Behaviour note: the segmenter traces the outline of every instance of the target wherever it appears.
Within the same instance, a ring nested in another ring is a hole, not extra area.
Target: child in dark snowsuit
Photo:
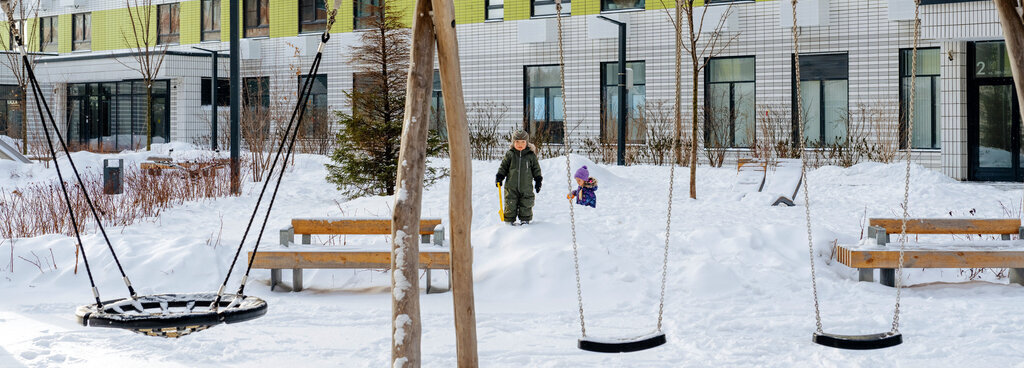
[[[512,146],[503,158],[496,175],[496,185],[501,186],[504,181],[504,221],[509,224],[513,224],[518,217],[520,224],[528,224],[532,219],[533,215],[532,210],[535,200],[535,193],[540,193],[542,178],[536,146],[528,142],[530,136],[525,131],[519,130],[512,134]]]
[[[587,166],[583,166],[574,173],[574,177],[579,187],[567,195],[567,199],[575,198],[577,204],[596,208],[596,198],[597,182],[596,178],[589,177],[589,172]]]

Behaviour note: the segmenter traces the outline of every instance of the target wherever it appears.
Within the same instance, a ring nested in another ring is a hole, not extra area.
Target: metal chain
[[[919,10],[920,6],[920,0],[915,0],[914,34],[913,39],[910,93],[908,107],[906,145],[905,155],[906,159],[905,186],[903,196],[903,216],[901,226],[899,257],[895,283],[897,296],[894,308],[891,335],[899,332],[900,306],[904,263],[904,252],[907,239],[906,229],[909,216],[908,206],[909,202],[909,190],[911,170],[912,137],[915,113],[915,100],[916,88],[918,49],[920,26]]]
[[[676,162],[673,157],[670,171],[669,190],[668,199],[666,228],[662,274],[660,293],[657,327],[657,331],[662,331],[663,314],[664,310],[668,260],[670,241],[670,234],[672,214],[672,209],[674,189],[674,175]],[[680,149],[677,139],[673,138],[673,147],[679,147],[675,149]]]
[[[802,110],[803,102],[801,90],[800,76],[799,45],[798,39],[797,14],[796,10],[798,0],[791,0],[792,10],[793,24],[791,28],[793,38],[795,75],[795,81],[797,100],[797,111],[794,112],[798,117],[799,134],[801,162],[801,176],[803,179],[803,188],[805,204],[805,214],[812,287],[814,305],[816,329],[817,334],[823,333],[821,318],[819,298],[816,283],[816,273],[813,250],[813,244],[811,214],[811,206],[809,192],[809,179],[807,176],[807,166],[806,141],[804,138],[804,131],[805,125],[803,121],[804,115]]]
[[[576,231],[574,207],[571,198],[568,202],[570,212],[573,256],[577,291],[578,307],[582,337],[586,338],[586,330],[583,303],[578,251],[577,235]],[[562,7],[562,0],[555,0],[557,25],[557,35],[560,76],[560,85],[563,101],[562,106],[563,122],[569,122],[566,104],[567,99],[565,77],[565,66],[563,40]],[[563,132],[566,154],[566,164],[567,186],[570,191],[572,190],[572,179],[570,153],[571,153],[571,141],[568,126],[568,124],[563,124]]]

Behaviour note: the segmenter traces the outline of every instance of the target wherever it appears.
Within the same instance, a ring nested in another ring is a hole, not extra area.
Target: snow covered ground
[[[664,323],[669,344],[643,352],[615,355],[588,353],[574,348],[580,332],[567,207],[564,157],[541,160],[546,181],[535,206],[535,224],[512,228],[499,223],[493,178],[497,162],[474,161],[473,223],[474,267],[479,355],[482,366],[495,367],[913,366],[1021,366],[1024,289],[988,273],[971,282],[957,270],[907,270],[901,318],[905,344],[880,351],[840,351],[811,344],[814,321],[802,193],[795,208],[765,206],[756,194],[740,200],[730,190],[736,178],[735,168],[698,169],[698,201],[687,198],[688,171],[677,169]],[[269,302],[269,314],[251,322],[218,327],[175,340],[145,337],[120,330],[81,327],[74,322],[73,309],[92,300],[85,272],[74,273],[74,240],[68,236],[46,235],[28,239],[0,239],[0,367],[148,367],[279,366],[380,367],[389,365],[391,311],[388,274],[369,270],[307,270],[303,293],[269,291],[269,270],[255,270],[246,291]],[[597,209],[576,207],[583,294],[589,336],[628,336],[649,333],[656,324],[665,225],[669,168],[651,166],[605,167],[574,156],[573,170],[584,162],[600,183]],[[848,168],[826,167],[809,173],[816,261],[824,330],[835,333],[864,334],[890,330],[895,289],[856,281],[856,272],[830,259],[832,242],[858,242],[867,217],[895,216],[902,200],[903,164],[868,164]],[[189,203],[127,227],[107,228],[127,272],[140,293],[215,291],[223,279],[256,196],[250,184],[242,197]],[[278,231],[293,217],[352,216],[389,216],[390,197],[345,199],[325,180],[324,157],[298,156],[296,168],[287,174],[262,245],[274,246]],[[991,217],[1020,216],[1020,187],[958,182],[915,165],[910,200],[911,216],[962,216]],[[455,367],[455,351],[451,293],[421,295],[424,367]],[[101,238],[92,233],[83,238],[103,298],[125,297],[127,293]],[[0,185],[3,191],[54,177],[52,169],[0,161]],[[448,183],[443,181],[425,192],[424,216],[447,217]],[[76,162],[98,172],[104,155],[77,153]],[[345,238],[348,244],[387,242],[383,236]],[[125,153],[129,166],[145,158],[145,153]],[[179,146],[175,156],[202,155]],[[434,272],[435,283],[445,285],[444,272]]]

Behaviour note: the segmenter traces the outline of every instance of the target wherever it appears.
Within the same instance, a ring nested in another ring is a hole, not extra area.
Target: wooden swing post
[[[398,170],[393,227],[392,288],[393,292],[392,367],[419,367],[421,362],[420,345],[421,326],[419,306],[418,271],[417,259],[419,251],[417,238],[421,209],[423,179],[426,166],[426,146],[430,108],[429,103],[432,90],[434,43],[436,39],[449,140],[451,171],[449,227],[451,231],[452,286],[457,345],[458,367],[478,367],[472,271],[472,251],[470,243],[470,229],[472,218],[471,195],[471,162],[468,129],[461,84],[461,77],[452,0],[417,0],[413,21],[413,29],[405,113]]]

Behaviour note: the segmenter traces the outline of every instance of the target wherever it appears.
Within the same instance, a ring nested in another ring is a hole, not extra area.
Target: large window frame
[[[221,0],[201,0],[201,42],[212,41],[220,42],[221,38]]]
[[[217,107],[226,107],[230,106],[230,78],[218,78],[217,89]],[[211,84],[212,78],[208,77],[201,77],[201,83],[200,106],[211,106],[212,93]]]
[[[918,62],[916,86],[918,90],[915,94],[915,99],[928,101],[930,108],[928,121],[924,122],[929,132],[928,142],[911,142],[911,149],[941,149],[941,132],[940,119],[941,109],[940,105],[941,97],[941,69],[938,65],[941,57],[940,48],[936,47],[918,48]],[[900,49],[899,80],[899,112],[900,124],[899,145],[900,149],[906,149],[909,117],[910,79],[912,74],[911,61],[913,49]],[[915,104],[915,119],[914,132],[919,132],[926,127],[921,126],[919,119],[923,112],[919,105]],[[921,66],[923,57],[934,57],[936,66],[932,72],[927,71]],[[930,94],[926,96],[921,96],[921,88],[926,86]],[[934,53],[934,55],[922,55],[922,51],[928,54]]]
[[[244,25],[244,38],[269,37],[269,0],[244,0],[244,7],[243,21]]]
[[[720,148],[752,148],[757,139],[756,122],[756,56],[752,55],[717,57],[706,59],[704,93],[704,133],[705,145],[713,141]],[[715,81],[715,69],[720,61],[750,59],[750,78],[739,78]],[[727,125],[728,131],[722,136],[717,136],[720,132],[712,119],[717,119],[718,110],[725,108],[728,120]],[[728,95],[728,107],[715,106],[716,96],[712,95],[719,86],[726,86]],[[737,124],[745,112],[746,116],[749,132],[737,134]],[[746,97],[737,94],[744,91],[737,91],[749,87],[749,104],[736,99]],[[743,106],[737,105],[747,105],[746,111],[740,111]]]
[[[39,20],[39,40],[40,50],[43,52],[59,52],[59,24],[57,16],[51,16],[49,17],[41,17]]]
[[[315,33],[324,31],[326,28],[328,15],[327,0],[299,0],[299,33]]]
[[[618,61],[613,62],[600,62],[600,100],[601,110],[600,139],[603,143],[617,143],[618,131],[617,127],[618,115]],[[626,143],[631,144],[640,144],[646,142],[646,128],[642,118],[638,121],[636,117],[641,117],[645,114],[646,100],[646,65],[645,60],[626,61],[627,69],[633,69],[633,87],[627,91],[627,101],[630,107],[627,111],[626,122]],[[643,79],[637,76],[637,66],[643,66]],[[637,104],[634,98],[642,98],[642,103]],[[615,79],[609,78],[609,74],[615,75]],[[609,129],[609,125],[614,129]]]
[[[328,88],[328,78],[327,74],[317,74],[313,76],[313,85],[306,105],[306,109],[301,123],[304,128],[299,132],[305,136],[309,136],[314,135],[318,132],[318,128],[323,129],[328,128],[329,111]],[[306,75],[301,75],[296,79],[298,80],[297,91],[301,94],[302,87],[307,77]]]
[[[91,13],[87,12],[88,13],[82,13],[72,14],[72,51],[86,51],[91,49]]]
[[[503,20],[504,16],[504,0],[485,0],[485,20],[490,21],[496,21]]]
[[[849,57],[847,53],[829,53],[800,55],[801,80],[797,82],[795,73],[796,57],[792,56],[791,66],[792,124],[792,135],[794,147],[800,147],[800,143],[805,138],[800,136],[800,128],[799,124],[804,113],[798,106],[797,83],[810,82],[818,82],[817,93],[817,122],[805,121],[805,124],[816,124],[819,133],[816,140],[807,139],[806,148],[821,148],[836,144],[844,144],[849,137]],[[844,86],[845,105],[835,116],[837,121],[830,121],[828,116],[830,100],[835,100],[835,95],[825,93],[831,87]],[[842,136],[829,134],[830,124],[835,128],[842,128]],[[810,87],[801,85],[801,93],[808,93]],[[805,105],[809,102],[805,97],[803,101]],[[804,129],[805,136],[811,130]]]
[[[16,137],[21,136],[21,128],[25,120],[23,114],[24,112],[21,106],[24,91],[19,85],[0,85],[0,135],[6,135]]]
[[[157,39],[157,44],[178,44],[180,41],[180,3],[169,3],[157,5],[157,30],[158,34]]]
[[[537,140],[539,130],[544,132],[547,139],[544,143],[564,144],[564,115],[558,121],[555,115],[562,114],[561,105],[557,104],[556,96],[562,96],[561,104],[564,104],[564,94],[559,83],[554,82],[538,85],[530,85],[530,70],[536,68],[554,68],[558,70],[559,64],[546,64],[542,65],[523,65],[524,107],[524,130],[531,134],[532,139]],[[535,119],[536,112],[530,97],[539,92],[543,99],[543,115],[541,119]]]
[[[614,11],[643,10],[645,9],[645,0],[601,0],[601,12]]]
[[[549,17],[556,16],[557,5],[555,0],[531,0],[531,17]],[[566,0],[562,2],[562,15],[564,16],[571,15],[571,1]]]
[[[384,11],[384,7],[383,0],[355,0],[353,3],[353,30],[361,30],[372,29],[371,25],[369,24],[368,19],[379,16],[379,12]]]
[[[66,108],[67,126],[65,132],[68,141],[87,146],[92,149],[106,150],[143,147],[146,143],[145,115],[146,105],[146,89],[144,81],[137,79],[112,82],[71,83],[67,85],[67,103]],[[154,80],[152,91],[152,133],[155,143],[164,143],[170,141],[170,80]]]

